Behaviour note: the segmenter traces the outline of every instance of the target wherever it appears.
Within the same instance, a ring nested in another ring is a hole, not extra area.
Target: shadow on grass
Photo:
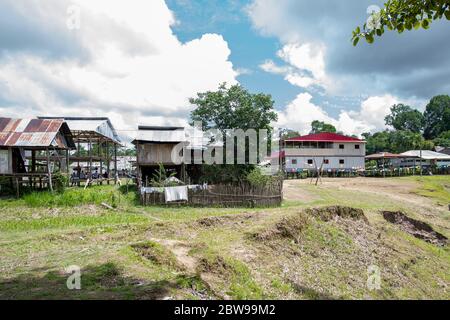
[[[293,281],[289,281],[289,282],[292,287],[297,293],[305,296],[306,298],[314,300],[337,300],[341,299],[337,297],[333,297],[331,294],[324,292],[326,293],[319,292],[311,288],[304,286]]]
[[[172,289],[176,289],[178,286],[176,282],[162,281],[146,282],[128,277],[124,276],[121,270],[113,263],[108,263],[97,266],[90,266],[81,270],[81,290],[69,290],[66,283],[70,274],[61,273],[53,271],[45,273],[45,269],[36,269],[27,274],[21,275],[12,279],[0,280],[0,300],[41,300],[52,299],[71,300],[90,299],[94,300],[115,299],[131,299],[158,300],[170,295]],[[40,276],[35,276],[32,274],[40,274]]]

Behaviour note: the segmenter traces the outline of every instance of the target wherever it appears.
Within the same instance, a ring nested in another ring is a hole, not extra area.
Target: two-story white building
[[[284,141],[284,150],[283,154],[285,163],[285,168],[286,172],[294,172],[306,169],[314,170],[321,167],[325,170],[364,170],[365,166],[366,142],[356,138],[333,133],[318,133],[289,139]]]

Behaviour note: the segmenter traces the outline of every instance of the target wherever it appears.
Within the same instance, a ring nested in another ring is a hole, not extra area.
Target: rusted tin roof
[[[0,118],[0,146],[13,147],[27,147],[31,148],[50,147],[61,149],[73,149],[75,147],[70,130],[66,123],[62,120],[22,119]]]

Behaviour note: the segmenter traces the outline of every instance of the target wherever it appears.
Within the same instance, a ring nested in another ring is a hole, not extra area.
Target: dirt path
[[[162,245],[172,252],[176,258],[179,264],[185,268],[187,272],[192,274],[196,273],[197,260],[193,257],[188,254],[190,249],[189,245],[183,242],[175,240],[165,239],[157,239],[151,238],[150,240],[154,242],[158,243]]]

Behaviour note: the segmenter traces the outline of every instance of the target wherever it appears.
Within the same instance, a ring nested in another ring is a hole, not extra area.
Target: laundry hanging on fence
[[[160,187],[142,187],[141,190],[141,194],[150,193],[162,193],[164,192],[164,188]]]
[[[166,187],[165,190],[165,199],[166,203],[168,202],[183,201],[187,201],[188,199],[188,190],[187,186],[181,186],[179,187]]]

